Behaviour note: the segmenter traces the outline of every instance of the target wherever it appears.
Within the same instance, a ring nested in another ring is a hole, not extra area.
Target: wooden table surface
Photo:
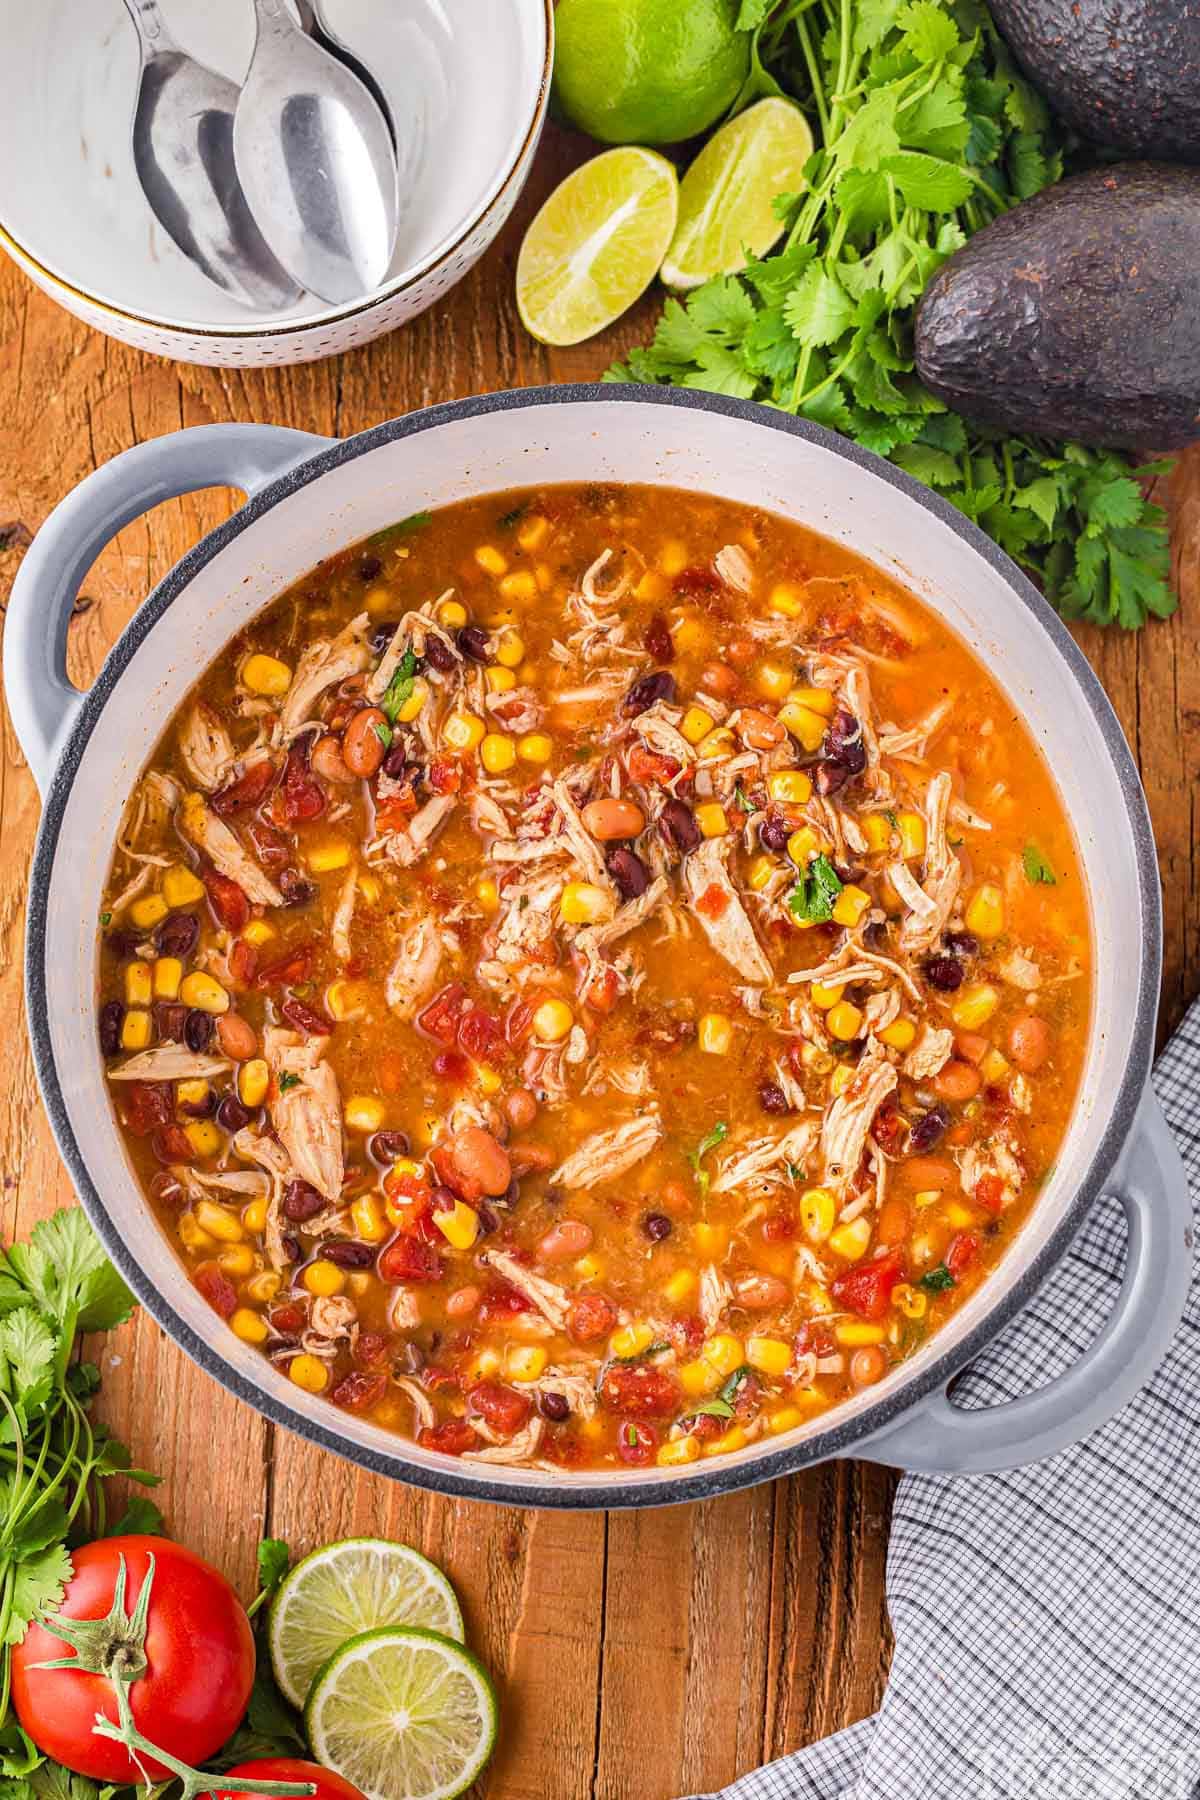
[[[103,1414],[140,1462],[163,1473],[161,1497],[172,1532],[220,1565],[248,1596],[259,1536],[281,1535],[298,1551],[355,1532],[405,1539],[444,1565],[463,1598],[470,1636],[501,1688],[503,1734],[481,1792],[494,1800],[660,1800],[722,1786],[742,1771],[854,1721],[876,1707],[890,1658],[883,1576],[893,1478],[874,1467],[838,1464],[702,1506],[604,1516],[523,1512],[445,1500],[374,1477],[269,1425],[191,1365],[148,1317],[140,1316],[102,1346]],[[525,336],[512,303],[512,277],[523,224],[584,146],[551,132],[516,216],[496,246],[456,291],[402,331],[342,358],[280,371],[202,369],[155,360],[90,331],[40,295],[8,261],[0,263],[0,601],[5,597],[30,534],[79,479],[127,446],[182,427],[221,420],[262,420],[342,436],[423,405],[478,391],[597,376],[619,351],[648,334],[658,303],[653,294],[606,337],[565,352],[547,351]],[[1169,1029],[1200,985],[1200,817],[1194,795],[1200,708],[1200,448],[1175,473],[1172,496],[1181,611],[1139,635],[1080,633],[1129,735],[1148,791],[1159,843],[1166,911],[1163,1029]],[[27,866],[40,804],[6,714],[0,780],[0,946],[2,1227],[6,1240],[73,1196],[40,1104],[23,1026],[22,939]],[[237,502],[234,495],[212,492],[164,504],[120,533],[88,575],[71,629],[72,673],[82,687],[151,585]]]

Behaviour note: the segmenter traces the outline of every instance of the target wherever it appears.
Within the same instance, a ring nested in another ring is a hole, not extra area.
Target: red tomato
[[[289,753],[280,790],[282,810],[285,822],[292,825],[312,820],[324,812],[326,803],[324,791],[310,772],[302,749],[294,746]]]
[[[217,923],[233,933],[241,932],[248,922],[250,913],[249,900],[239,885],[213,868],[206,868],[201,871],[201,877],[206,890],[211,909]]]
[[[456,1456],[474,1448],[480,1441],[473,1427],[461,1418],[450,1418],[433,1427],[424,1428],[419,1431],[417,1441],[420,1446]]]
[[[979,1179],[972,1192],[972,1197],[977,1203],[993,1214],[999,1214],[1003,1208],[1004,1184],[1001,1178],[994,1174],[986,1174]]]
[[[237,1289],[216,1263],[207,1261],[198,1267],[193,1276],[194,1284],[209,1304],[222,1318],[229,1319],[237,1308],[238,1300]]]
[[[944,1258],[946,1268],[956,1281],[962,1276],[975,1260],[979,1247],[979,1237],[974,1231],[959,1232],[951,1241]]]
[[[416,1022],[421,1030],[448,1047],[455,1044],[459,1018],[466,1004],[466,991],[462,984],[455,983],[443,988],[419,1015]]]
[[[256,986],[262,989],[280,988],[306,982],[310,977],[316,946],[311,942],[303,942],[290,947],[283,955],[260,970],[256,978]]]
[[[219,816],[227,818],[260,803],[274,783],[278,772],[271,758],[263,758],[244,771],[241,776],[226,785],[212,798],[211,807]]]
[[[255,1644],[244,1609],[226,1578],[195,1554],[167,1539],[137,1535],[103,1539],[71,1552],[74,1570],[60,1610],[64,1618],[102,1620],[112,1611],[122,1557],[127,1571],[125,1611],[131,1617],[154,1560],[144,1648],[146,1671],[129,1688],[134,1725],[151,1744],[193,1766],[201,1765],[229,1739],[246,1710],[255,1671]],[[63,1641],[35,1622],[12,1654],[12,1698],[20,1722],[46,1756],[98,1781],[123,1785],[170,1773],[150,1755],[135,1763],[123,1745],[92,1732],[97,1713],[117,1723],[117,1700],[111,1681],[104,1675],[66,1669],[41,1669],[35,1665],[74,1654]]]
[[[422,1282],[439,1280],[442,1273],[442,1263],[437,1251],[413,1237],[398,1235],[381,1252],[378,1261],[378,1274],[384,1282]]]
[[[681,1390],[674,1376],[667,1370],[647,1365],[608,1367],[600,1387],[603,1402],[614,1410],[638,1419],[672,1416],[679,1408],[682,1398]]]
[[[892,1291],[902,1278],[904,1260],[898,1250],[875,1260],[846,1271],[831,1282],[830,1291],[834,1299],[849,1310],[867,1319],[882,1319],[890,1302]]]
[[[532,1310],[529,1301],[507,1283],[495,1282],[485,1290],[479,1309],[480,1322],[489,1323],[519,1315]]]
[[[617,1314],[615,1306],[603,1296],[585,1295],[572,1304],[568,1319],[568,1332],[577,1344],[585,1344],[596,1342],[609,1335],[616,1323]]]
[[[617,1452],[622,1461],[633,1466],[645,1466],[654,1460],[658,1443],[657,1432],[648,1424],[626,1419],[619,1427],[617,1437]]]
[[[528,1396],[519,1394],[513,1389],[495,1382],[484,1381],[478,1383],[469,1390],[467,1398],[471,1410],[479,1414],[491,1428],[506,1437],[512,1436],[528,1421],[533,1405]]]
[[[261,1800],[261,1796],[247,1794],[237,1786],[237,1776],[259,1781],[311,1783],[315,1785],[313,1800],[363,1800],[362,1792],[342,1776],[315,1763],[296,1758],[277,1756],[242,1763],[229,1770],[226,1778],[229,1785],[217,1790],[217,1800]]]

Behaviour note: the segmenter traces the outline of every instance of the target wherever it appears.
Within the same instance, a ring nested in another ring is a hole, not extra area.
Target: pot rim
[[[517,1506],[586,1510],[674,1504],[734,1492],[850,1452],[960,1373],[1026,1304],[1067,1249],[1111,1171],[1130,1129],[1151,1068],[1161,952],[1161,908],[1154,838],[1140,778],[1119,722],[1095,673],[1056,613],[1006,554],[949,502],[882,458],[821,426],[733,397],[701,391],[606,383],[578,383],[509,390],[442,403],[380,424],[330,446],[267,484],[234,515],[194,545],[151,592],[110,651],[71,727],[46,794],[30,875],[25,967],[27,1013],[36,1069],[52,1130],[77,1192],[105,1250],[146,1310],[195,1363],[268,1419],[372,1472],[447,1495]],[[654,1479],[621,1477],[567,1485],[550,1479],[518,1485],[491,1479],[484,1464],[430,1468],[407,1459],[403,1437],[387,1451],[355,1443],[336,1429],[337,1410],[325,1405],[311,1415],[277,1399],[236,1369],[215,1345],[197,1335],[144,1273],[93,1182],[71,1124],[52,1047],[45,968],[49,930],[47,895],[68,797],[99,716],[139,645],[186,591],[195,575],[282,499],[385,444],[486,414],[583,403],[636,404],[705,411],[805,439],[819,449],[872,472],[951,530],[985,560],[1040,624],[1084,697],[1107,749],[1122,795],[1136,866],[1141,913],[1140,964],[1130,1052],[1094,1155],[1059,1223],[1019,1278],[1003,1289],[975,1327],[909,1383],[902,1383],[848,1420],[833,1413],[829,1428],[739,1462],[715,1463]]]

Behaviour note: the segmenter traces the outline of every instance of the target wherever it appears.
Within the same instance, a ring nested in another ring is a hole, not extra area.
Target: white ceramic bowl
[[[636,1505],[701,1497],[851,1451],[914,1467],[968,1470],[1009,1466],[1070,1444],[1116,1410],[1149,1375],[1175,1332],[1189,1280],[1191,1212],[1183,1171],[1147,1085],[1158,991],[1160,922],[1155,851],[1136,770],[1104,692],[1059,620],[998,548],[943,500],[878,458],[815,426],[722,396],[600,385],[501,394],[430,409],[335,444],[266,426],[209,426],[138,446],[99,470],[58,507],[25,557],[9,603],[4,633],[5,681],[15,726],[46,798],[30,890],[26,985],[36,1065],[58,1142],[104,1244],[164,1328],[208,1370],[271,1417],[373,1468],[443,1490],[531,1505]],[[905,582],[967,642],[1022,712],[1056,775],[1075,830],[1091,901],[1096,952],[1094,1017],[1079,1101],[1055,1168],[1027,1224],[998,1267],[938,1334],[880,1384],[794,1432],[690,1469],[563,1472],[464,1464],[395,1437],[300,1391],[207,1307],[152,1215],[126,1160],[96,1043],[97,915],[125,798],[160,734],[200,671],[267,602],[325,557],[408,513],[515,486],[559,481],[642,482],[767,507],[828,535]],[[1061,1254],[1103,1187],[1121,1198],[1130,1224],[1126,1279],[1106,1329],[1068,1373],[1006,1406],[964,1411],[947,1400],[946,1384],[1028,1299]],[[253,495],[244,509],[195,548],[143,604],[86,698],[67,683],[63,651],[73,599],[99,547],[130,518],[170,494],[218,483]]]
[[[253,366],[314,360],[368,341],[413,317],[459,281],[501,229],[525,181],[544,121],[552,60],[553,0],[324,0],[327,22],[374,71],[402,128],[400,232],[389,277],[372,295],[336,307],[312,298],[281,314],[252,313],[210,283],[169,239],[152,215],[139,186],[132,157],[131,128],[139,67],[139,45],[121,0],[0,0],[4,100],[0,108],[0,243],[38,286],[87,323],[141,349],[196,363]],[[254,39],[251,0],[161,0],[162,11],[182,47],[237,82],[244,77]]]

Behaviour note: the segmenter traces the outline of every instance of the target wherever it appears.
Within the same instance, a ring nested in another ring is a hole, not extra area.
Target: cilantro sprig
[[[1061,177],[1068,142],[1014,65],[981,0],[742,0],[738,24],[754,32],[753,70],[740,104],[772,91],[792,95],[809,114],[818,146],[806,166],[801,191],[775,200],[788,229],[781,247],[736,275],[711,279],[682,302],[669,299],[652,342],[609,370],[607,379],[681,385],[756,399],[843,432],[940,492],[1029,571],[1064,616],[1131,628],[1174,611],[1165,514],[1142,488],[1167,465],[1134,468],[1121,453],[987,430],[946,410],[913,373],[913,322],[919,297],[942,262],[992,219]]]
[[[813,859],[786,897],[787,907],[796,919],[812,923],[826,922],[833,917],[833,906],[842,890],[843,884],[829,858],[823,853]]]
[[[1030,884],[1056,885],[1057,879],[1052,866],[1035,844],[1031,842],[1025,846],[1022,855],[1022,864],[1025,877]]]
[[[700,1141],[694,1150],[688,1153],[688,1161],[694,1172],[698,1189],[702,1198],[707,1196],[711,1178],[707,1170],[702,1167],[703,1160],[706,1155],[725,1141],[728,1134],[728,1124],[722,1121],[717,1123]]]
[[[412,695],[417,667],[417,658],[410,648],[401,657],[384,693],[379,702],[380,706],[391,726],[396,723],[401,709]],[[391,735],[389,730],[389,744]]]

